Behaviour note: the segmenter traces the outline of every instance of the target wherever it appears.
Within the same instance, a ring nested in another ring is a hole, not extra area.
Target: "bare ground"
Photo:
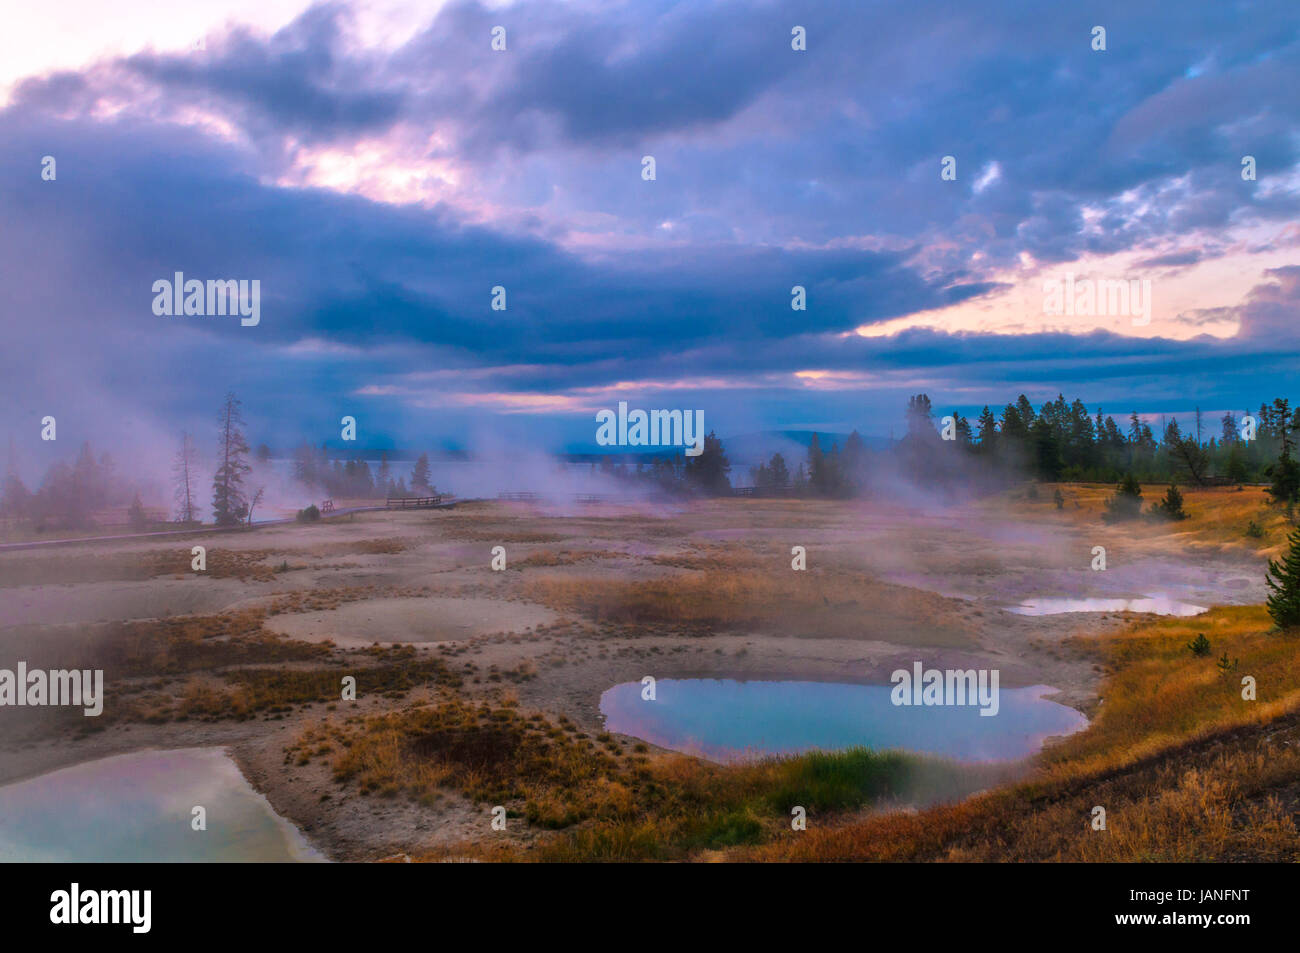
[[[154,620],[266,610],[266,629],[293,640],[328,644],[337,664],[352,665],[371,644],[412,644],[419,658],[439,658],[464,675],[463,693],[473,699],[517,698],[522,709],[570,718],[586,731],[602,730],[598,701],[605,688],[644,676],[796,679],[884,683],[892,670],[918,660],[930,666],[999,668],[1004,686],[1047,684],[1059,689],[1056,699],[1090,714],[1100,674],[1091,662],[1061,645],[1071,635],[1103,632],[1124,624],[1118,613],[1024,617],[1004,610],[1029,596],[1143,596],[1157,591],[1206,605],[1262,602],[1261,560],[1235,551],[1182,552],[1110,541],[1107,572],[1090,570],[1095,531],[1011,522],[968,510],[927,513],[868,503],[735,500],[662,509],[596,506],[566,512],[480,502],[452,510],[366,513],[314,525],[279,526],[200,540],[208,549],[208,572],[190,571],[190,540],[83,543],[53,551],[0,553],[0,667],[12,668],[30,646],[92,631],[92,623]],[[487,811],[450,792],[434,805],[357,795],[334,780],[323,760],[292,763],[285,750],[306,726],[344,713],[317,701],[246,721],[115,721],[84,737],[69,731],[69,719],[0,708],[0,783],[134,749],[228,744],[249,781],[331,858],[343,860],[381,859],[477,839],[488,831]],[[806,579],[831,593],[795,618],[774,609],[736,625],[723,618],[611,618],[588,606],[544,603],[560,583],[596,595],[609,585],[698,578],[701,572]],[[419,699],[364,693],[347,714],[384,711]],[[151,680],[139,678],[108,686],[108,707]],[[807,549],[807,574],[791,574],[792,546]],[[494,545],[507,549],[507,570],[489,568]],[[535,835],[515,824],[510,835],[526,847]]]

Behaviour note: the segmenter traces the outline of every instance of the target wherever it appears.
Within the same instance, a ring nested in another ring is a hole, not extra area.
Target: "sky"
[[[31,466],[67,454],[83,440],[146,457],[190,429],[207,441],[226,390],[242,398],[251,441],[285,450],[302,440],[339,442],[341,417],[353,415],[362,447],[592,449],[601,408],[698,409],[721,436],[792,429],[901,433],[907,395],[926,391],[940,414],[1064,394],[1115,416],[1244,412],[1280,394],[1296,398],[1300,322],[1300,16],[1294,2],[836,2],[304,2],[300,0],[117,0],[53,0],[6,9],[0,48],[0,395],[6,408],[0,433]],[[261,319],[155,314],[153,283],[174,276],[259,281]],[[1127,314],[1047,307],[1049,286],[1119,280],[1135,292]],[[59,422],[55,444],[39,440],[47,414]]]

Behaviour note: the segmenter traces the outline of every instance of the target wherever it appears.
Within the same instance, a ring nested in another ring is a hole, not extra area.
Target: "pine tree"
[[[701,453],[694,457],[688,457],[686,463],[686,478],[707,493],[715,495],[727,495],[731,489],[729,478],[730,465],[721,441],[712,430],[704,439]]]
[[[973,445],[973,435],[971,426],[967,418],[954,411],[955,433],[958,445],[969,450]]]
[[[1015,405],[1007,404],[1003,411],[1002,424],[1000,433],[1003,442],[1009,441],[1014,442],[1026,440],[1028,433],[1028,429]]]
[[[1231,443],[1225,467],[1225,475],[1228,480],[1240,485],[1246,480],[1247,474],[1246,464],[1239,440],[1233,439]]]
[[[979,451],[983,454],[992,454],[996,448],[997,430],[996,419],[989,407],[985,405],[980,414],[978,421],[978,431]]]
[[[1291,456],[1285,441],[1278,461],[1265,469],[1266,474],[1271,478],[1271,484],[1267,491],[1273,498],[1273,502],[1283,504],[1290,507],[1300,500],[1300,466]]]
[[[822,493],[825,481],[825,471],[824,454],[820,447],[820,443],[817,433],[813,432],[810,440],[807,457],[808,476],[809,484],[814,493]]]
[[[1056,434],[1046,414],[1042,414],[1035,421],[1030,430],[1030,434],[1037,474],[1040,479],[1048,481],[1056,481],[1061,475],[1061,458],[1059,442]]]
[[[1024,425],[1026,434],[1035,421],[1035,412],[1031,403],[1025,395],[1021,394],[1017,399],[1015,406],[1019,417]]]
[[[294,452],[294,457],[292,470],[294,479],[306,487],[312,487],[317,481],[317,456],[310,446],[304,441]]]
[[[1291,533],[1288,540],[1289,549],[1284,558],[1269,561],[1265,583],[1272,592],[1267,599],[1267,610],[1277,626],[1284,629],[1300,625],[1300,527]]]
[[[429,479],[430,475],[430,466],[427,454],[422,453],[414,466],[410,484],[411,490],[415,492],[427,491],[431,490]]]
[[[792,482],[794,487],[798,492],[802,492],[806,490],[808,485],[808,480],[804,463],[801,462],[798,466],[797,470]]]
[[[1175,483],[1171,483],[1163,500],[1153,506],[1153,513],[1167,519],[1176,521],[1186,519],[1187,515],[1183,508],[1183,498]]]
[[[1221,444],[1236,443],[1238,439],[1237,422],[1235,417],[1231,411],[1227,411],[1221,419]]]
[[[242,431],[243,421],[240,411],[241,403],[233,393],[227,393],[218,420],[219,425],[218,466],[214,475],[213,492],[213,510],[216,523],[221,526],[237,525],[243,520],[247,512],[247,501],[244,495],[243,484],[244,477],[252,468],[247,462],[249,448]]]
[[[1107,499],[1105,504],[1106,511],[1103,515],[1103,520],[1107,523],[1137,518],[1141,513],[1142,499],[1140,484],[1132,473],[1128,471],[1119,485],[1115,496]]]
[[[930,398],[925,394],[918,394],[909,398],[907,410],[907,423],[909,435],[914,435],[926,437],[933,437],[935,432],[932,421],[933,412]]]
[[[850,434],[847,439],[841,455],[841,476],[845,484],[846,492],[855,493],[864,487],[866,480],[866,472],[867,451],[863,441],[855,428]]]
[[[773,454],[767,469],[769,473],[772,485],[783,487],[789,484],[790,476],[783,456],[778,452]]]

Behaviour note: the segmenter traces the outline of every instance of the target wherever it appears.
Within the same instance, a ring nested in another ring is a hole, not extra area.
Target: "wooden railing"
[[[788,497],[796,495],[797,491],[793,485],[787,484],[783,485],[732,487],[731,495],[737,497]]]
[[[386,509],[428,508],[441,505],[443,501],[443,495],[435,495],[428,497],[402,498],[386,498]]]

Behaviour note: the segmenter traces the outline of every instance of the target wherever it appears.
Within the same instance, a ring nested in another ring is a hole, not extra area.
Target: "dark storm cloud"
[[[1288,171],[1300,158],[1300,43],[1289,4],[1204,2],[1157,10],[1103,2],[1078,15],[1039,1],[980,6],[949,0],[882,7],[857,3],[578,4],[541,2],[498,10],[454,2],[395,51],[361,49],[346,4],[321,4],[270,37],[235,27],[199,54],[149,51],[23,82],[0,121],[0,205],[8,348],[1,369],[25,396],[24,413],[71,395],[116,413],[196,414],[229,385],[305,427],[362,386],[418,389],[422,372],[462,370],[461,390],[562,392],[632,380],[732,379],[734,385],[784,387],[799,369],[857,372],[898,388],[926,380],[964,391],[1035,385],[1179,399],[1193,386],[1229,398],[1286,375],[1295,351],[1295,275],[1279,268],[1236,310],[1244,331],[1235,342],[1138,340],[1111,334],[994,336],[912,331],[887,339],[843,335],[852,328],[968,300],[997,290],[992,271],[1026,252],[1048,264],[1153,245],[1179,250],[1146,256],[1141,267],[1183,267],[1219,253],[1185,241],[1188,231],[1294,219],[1296,192],[1241,181],[1240,157],[1255,155],[1263,176]],[[539,210],[516,220],[473,226],[455,205],[399,206],[323,190],[275,187],[296,142],[350,147],[355,141],[404,133],[475,172],[490,200]],[[179,270],[191,276],[260,278],[264,321],[254,330],[218,321],[156,318],[149,310],[151,281]],[[620,237],[650,237],[669,222],[674,241],[576,254],[560,244],[581,218],[597,215]],[[210,139],[176,121],[196,108],[233,125],[240,145]],[[58,184],[40,182],[36,161],[45,153],[59,156]],[[1087,44],[1093,23],[1107,25],[1109,50],[1095,54]],[[642,152],[658,157],[659,181],[638,180]],[[490,28],[505,25],[510,52],[490,51]],[[807,27],[809,52],[789,50],[792,25]],[[939,181],[939,159],[957,156],[958,181]],[[489,310],[490,289],[506,286],[509,310]],[[791,286],[807,288],[808,311],[790,310]],[[390,420],[401,419],[401,398],[378,397]],[[817,399],[797,386],[783,398],[792,406]],[[569,204],[542,209],[556,192]]]

